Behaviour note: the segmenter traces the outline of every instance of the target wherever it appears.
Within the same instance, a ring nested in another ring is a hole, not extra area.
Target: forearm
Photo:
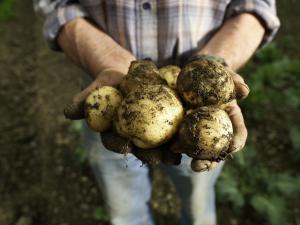
[[[68,23],[64,26],[58,37],[58,43],[61,48],[69,58],[84,69],[89,72],[91,76],[96,77],[100,72],[104,70],[109,69],[115,70],[121,73],[126,74],[131,61],[134,60],[134,56],[129,52],[120,46],[110,37],[83,18],[79,18]]]
[[[244,13],[227,20],[224,24],[204,47],[199,53],[218,56],[224,58],[229,67],[233,69],[233,70],[237,70],[243,66],[249,59],[253,54],[258,47],[262,40],[265,31],[264,28],[257,18],[250,14]]]

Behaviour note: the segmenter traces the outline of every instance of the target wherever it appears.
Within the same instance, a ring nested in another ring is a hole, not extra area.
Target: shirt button
[[[150,10],[151,8],[151,4],[149,2],[145,2],[145,4],[144,2],[142,6],[144,10]]]

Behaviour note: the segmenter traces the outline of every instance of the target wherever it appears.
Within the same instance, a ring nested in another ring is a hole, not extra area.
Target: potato
[[[162,78],[167,81],[168,86],[174,89],[176,88],[176,84],[177,78],[179,74],[181,69],[178,67],[174,65],[168,65],[159,69],[159,73],[161,77]]]
[[[191,161],[191,169],[195,172],[200,172],[209,171],[215,168],[218,164],[218,162],[208,160],[204,160],[194,159]]]
[[[195,110],[186,116],[179,129],[179,139],[180,145],[184,147],[184,150],[186,154],[193,158],[206,160],[217,161],[221,160],[225,158],[233,136],[233,128],[230,119],[228,115],[225,111],[213,106],[204,106],[206,107],[201,107]]]
[[[117,107],[121,104],[122,96],[120,92],[116,89],[112,87],[108,86],[103,86],[103,87],[95,89],[87,98],[85,102],[84,110],[85,112],[85,116],[88,126],[95,131],[100,132],[106,131],[110,128],[112,124],[112,120],[113,116],[116,111]]]
[[[204,106],[211,105],[220,105],[229,102],[235,98],[235,88],[233,80],[229,71],[221,64],[213,60],[209,59],[199,59],[188,64],[183,67],[178,77],[177,82],[177,88],[179,93],[182,97],[185,102],[192,107]]]
[[[145,149],[154,148],[168,141],[176,132],[180,123],[182,120],[184,115],[184,111],[180,101],[172,90],[166,86],[160,85],[147,85],[140,89],[135,89],[125,97],[117,111],[115,125],[116,130],[120,135],[131,139],[136,146]]]
[[[138,61],[132,61],[127,75],[125,76],[121,82],[120,87],[121,92],[126,95],[127,94],[131,91],[141,86],[142,85],[153,85],[160,84],[165,85],[167,84],[165,80],[164,80],[160,77],[158,69],[155,64],[151,61],[145,60],[140,60]]]

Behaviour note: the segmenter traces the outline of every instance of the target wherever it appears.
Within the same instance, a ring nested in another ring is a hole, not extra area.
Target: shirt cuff
[[[266,31],[260,47],[264,46],[272,40],[277,32],[280,26],[280,22],[278,16],[277,18],[275,0],[234,0],[236,1],[232,1],[228,7],[226,14],[226,18],[227,18],[243,13],[250,13],[254,15],[260,20],[264,27]]]
[[[48,15],[44,24],[43,31],[45,37],[51,49],[58,51],[60,51],[61,50],[57,42],[57,38],[59,33],[61,29],[64,25],[65,24],[70,21],[80,17],[85,17],[88,15],[87,14],[80,5],[76,4],[72,4],[74,5],[68,5],[59,7],[52,12]]]

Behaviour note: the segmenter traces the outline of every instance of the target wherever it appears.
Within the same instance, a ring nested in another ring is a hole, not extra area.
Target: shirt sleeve
[[[68,22],[74,19],[81,17],[86,17],[87,14],[78,1],[74,0],[39,0],[35,6],[36,11],[42,12],[46,15],[46,19],[44,23],[43,30],[43,34],[51,49],[58,51],[61,50],[57,42],[57,38],[60,31],[63,26]]]
[[[274,37],[278,30],[280,26],[280,22],[276,12],[276,0],[233,0],[229,5],[226,12],[226,18],[229,18],[238,14],[240,14],[245,12],[254,14],[261,22],[265,28],[266,31],[262,42],[261,45],[262,46],[270,42]]]

